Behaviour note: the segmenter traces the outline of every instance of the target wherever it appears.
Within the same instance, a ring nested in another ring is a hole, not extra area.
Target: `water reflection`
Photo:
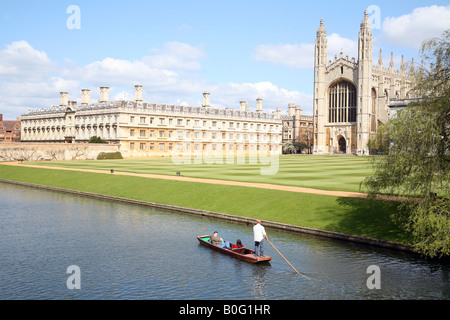
[[[300,272],[312,280],[298,276],[270,245],[266,245],[266,254],[273,257],[269,265],[254,265],[229,257],[200,245],[195,237],[218,230],[224,239],[232,241],[240,238],[247,247],[252,243],[252,228],[242,224],[159,211],[139,206],[122,204],[4,184],[0,184],[1,221],[0,228],[0,299],[259,299],[450,299],[448,263],[418,259],[414,256],[396,251],[384,250],[267,229],[271,241]],[[68,290],[65,284],[67,279],[66,269],[71,264],[79,265],[82,275],[82,290]],[[381,271],[381,290],[369,290],[366,285],[369,265],[378,265]]]
[[[268,268],[268,264],[264,265],[262,265],[258,268],[254,268],[252,274],[253,287],[252,288],[252,297],[256,299],[261,300],[267,299],[269,298],[269,294],[265,277],[266,273],[266,269]]]

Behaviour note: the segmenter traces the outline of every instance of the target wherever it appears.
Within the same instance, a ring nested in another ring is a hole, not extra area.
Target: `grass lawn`
[[[190,177],[229,180],[295,186],[337,191],[360,192],[360,182],[373,173],[367,157],[345,156],[285,155],[279,155],[278,161],[266,162],[262,164],[260,160],[255,164],[249,164],[248,159],[238,158],[232,159],[233,164],[228,164],[221,158],[206,160],[199,164],[193,162],[197,160],[188,160],[189,163],[177,164],[170,158],[106,160],[32,162],[29,164],[34,164],[46,166],[59,166],[77,168],[99,169],[143,173],[174,175],[179,171],[183,176]],[[265,175],[261,174],[261,169],[273,168],[275,174]],[[223,163],[210,163],[214,161]],[[237,163],[242,160],[242,164]]]
[[[398,203],[364,199],[346,198],[263,189],[198,183],[107,174],[8,166],[0,164],[0,179],[20,181],[69,189],[154,202],[255,218],[332,231],[393,241],[408,243],[408,237],[390,220],[390,215],[397,210]],[[168,170],[170,166],[167,160],[155,159],[155,160],[68,162],[73,165],[86,165],[94,163],[109,168],[107,164],[117,164],[114,168],[119,171],[119,164],[134,164],[136,171],[141,163],[142,170],[156,170],[151,172],[162,173],[157,170],[158,164]],[[298,161],[293,157],[287,157],[286,163]],[[246,176],[256,180],[256,174]],[[310,157],[299,157],[298,159],[310,160]],[[339,158],[334,158],[336,162],[344,161]],[[197,168],[196,175],[203,172]],[[358,180],[354,178],[353,185]],[[328,159],[332,162],[333,158]]]

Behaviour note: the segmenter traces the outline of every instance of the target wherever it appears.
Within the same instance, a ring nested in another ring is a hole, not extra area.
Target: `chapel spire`
[[[320,20],[320,25],[317,31],[317,35],[315,43],[315,66],[325,66],[327,62],[327,43],[326,30],[323,23],[323,19]]]
[[[359,41],[358,46],[359,44],[359,52],[358,54],[359,62],[366,61],[371,64],[372,60],[372,52],[373,38],[371,28],[371,23],[368,17],[367,10],[365,10],[363,19],[360,26]]]

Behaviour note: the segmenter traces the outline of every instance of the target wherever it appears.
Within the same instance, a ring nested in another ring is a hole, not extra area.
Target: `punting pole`
[[[268,238],[266,238],[267,240],[272,246],[280,255],[296,272],[298,274],[304,277],[309,280],[310,280],[310,278],[302,274],[293,267],[292,265],[281,253],[271,242]]]

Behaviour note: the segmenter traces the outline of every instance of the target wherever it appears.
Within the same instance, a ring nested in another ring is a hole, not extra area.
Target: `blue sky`
[[[70,100],[80,101],[81,88],[91,89],[92,101],[98,99],[100,86],[111,86],[110,99],[134,98],[134,84],[143,84],[144,101],[155,103],[201,105],[203,90],[211,92],[211,105],[219,107],[229,106],[238,108],[240,100],[247,100],[252,109],[258,96],[264,99],[264,110],[270,112],[277,107],[287,108],[288,102],[300,105],[306,114],[312,114],[313,58],[313,45],[320,19],[323,19],[329,40],[329,60],[341,50],[351,57],[356,56],[359,27],[365,9],[371,8],[370,17],[374,23],[374,40],[373,63],[378,63],[379,48],[383,48],[383,65],[388,66],[393,51],[397,68],[402,54],[408,62],[413,57],[419,62],[418,48],[422,40],[441,35],[442,31],[450,28],[450,6],[447,1],[346,1],[248,0],[206,1],[202,0],[128,1],[2,1],[0,6],[0,112],[7,118],[14,118],[31,109],[59,104],[59,91],[68,91]],[[67,8],[75,4],[79,10],[79,15]]]

